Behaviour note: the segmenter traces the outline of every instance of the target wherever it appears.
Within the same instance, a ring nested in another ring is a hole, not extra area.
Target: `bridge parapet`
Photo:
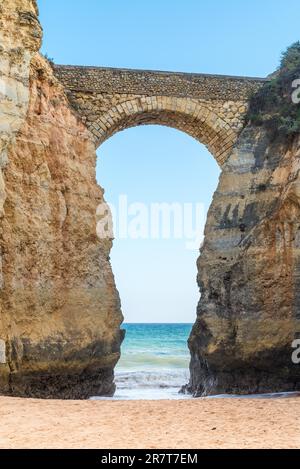
[[[57,77],[66,89],[71,103],[91,132],[97,147],[114,133],[129,127],[145,124],[159,124],[176,128],[187,133],[206,145],[221,167],[224,164],[243,126],[250,96],[266,83],[266,79],[258,78],[152,71],[76,66],[55,65],[54,69]]]

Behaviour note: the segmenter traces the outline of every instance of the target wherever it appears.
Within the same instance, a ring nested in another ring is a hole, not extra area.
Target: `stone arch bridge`
[[[78,66],[54,65],[54,73],[65,88],[72,105],[80,115],[92,134],[97,147],[114,133],[129,127],[146,124],[157,124],[169,126],[185,132],[204,144],[215,158],[219,165],[223,165],[230,153],[239,133],[243,127],[245,114],[247,110],[249,97],[263,85],[266,79],[244,77],[136,70]]]

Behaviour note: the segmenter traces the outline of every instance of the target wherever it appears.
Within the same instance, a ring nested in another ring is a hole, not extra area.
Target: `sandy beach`
[[[0,448],[99,448],[103,449],[132,448],[198,448],[300,448],[300,398],[268,399],[209,399],[162,401],[71,401],[24,399],[0,397]]]

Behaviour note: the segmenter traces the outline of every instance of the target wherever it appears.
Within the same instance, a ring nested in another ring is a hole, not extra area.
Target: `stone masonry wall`
[[[247,99],[251,93],[256,91],[266,80],[262,78],[238,77],[216,75],[138,70],[120,69],[96,67],[80,66],[55,65],[55,73],[61,82],[67,89],[75,91],[103,92],[113,94],[117,93],[140,94],[151,96],[159,95],[195,98],[209,100],[227,100],[237,101]]]
[[[92,134],[97,147],[115,133],[126,128],[146,124],[158,124],[176,128],[185,132],[206,145],[221,167],[224,164],[243,126],[249,96],[264,83],[265,79],[246,78],[166,72],[160,72],[68,66],[54,66],[54,72],[67,91],[70,101]]]

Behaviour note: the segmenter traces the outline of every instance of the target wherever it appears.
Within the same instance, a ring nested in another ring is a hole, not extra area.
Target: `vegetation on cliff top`
[[[300,42],[298,41],[290,46],[282,56],[280,66],[273,76],[273,78],[267,83],[251,98],[247,117],[247,121],[255,125],[263,126],[275,134],[286,136],[293,136],[300,133],[300,98],[300,82]],[[294,80],[299,80],[298,84]],[[299,91],[297,95],[297,88]]]
[[[41,55],[43,55],[43,56],[52,68],[54,65],[54,59],[52,57],[48,57],[50,56],[46,53]]]

